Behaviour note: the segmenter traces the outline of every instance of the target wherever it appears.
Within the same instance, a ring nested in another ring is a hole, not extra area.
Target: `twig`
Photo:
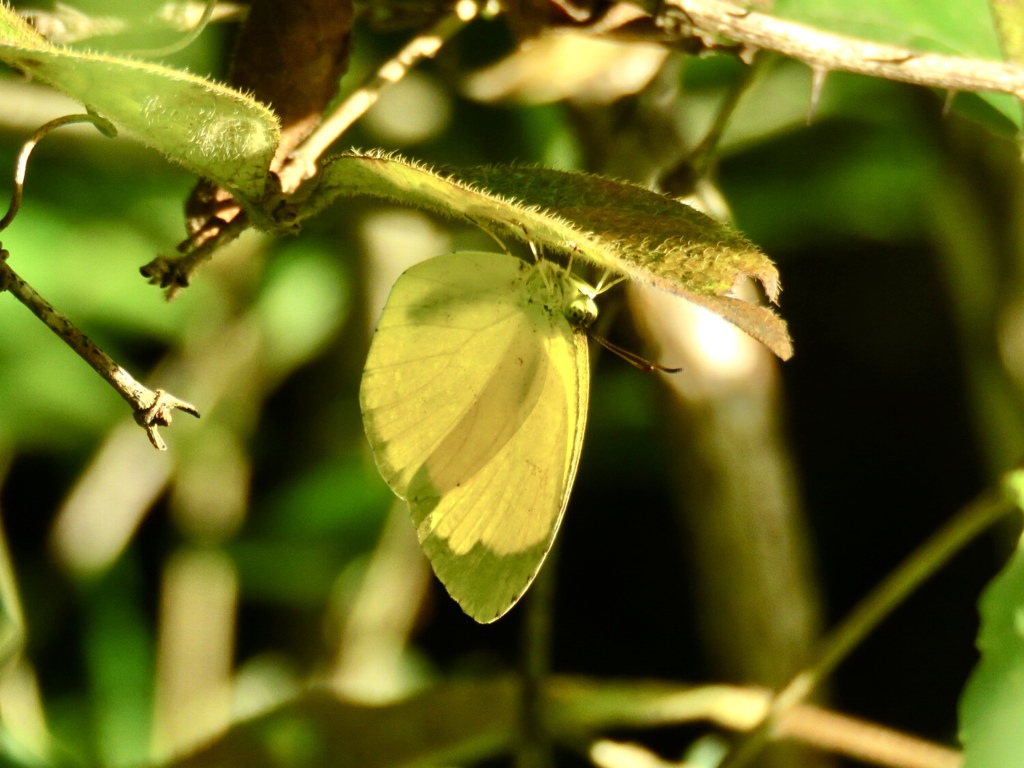
[[[393,57],[383,64],[367,82],[346,99],[297,147],[279,173],[283,192],[289,194],[295,191],[302,182],[315,174],[315,164],[324,151],[378,101],[384,89],[398,82],[420,61],[433,57],[445,43],[470,22],[480,12],[477,3],[472,0],[459,0],[452,11],[426,31],[416,36]]]
[[[744,71],[742,78],[729,89],[715,111],[712,122],[700,143],[695,147],[673,167],[663,174],[659,182],[661,190],[677,197],[684,197],[693,193],[698,180],[710,175],[712,168],[717,161],[719,144],[737,107],[753,80],[758,69],[762,68],[766,59],[758,56]]]
[[[967,506],[912,554],[871,592],[861,602],[822,642],[810,665],[790,681],[774,698],[760,725],[739,743],[720,768],[739,768],[747,764],[774,735],[785,715],[806,699],[829,674],[902,602],[978,534],[1021,504],[1020,494],[1015,490],[1023,470],[1016,470],[1004,477],[997,492],[986,493]]]
[[[1001,92],[1024,98],[1024,67],[1002,62],[918,52],[904,47],[873,42],[821,31],[809,26],[749,10],[723,0],[663,0],[666,10],[682,15],[685,24],[699,31],[727,38],[749,48],[771,50],[804,62],[817,72],[840,70],[952,91]]]
[[[611,732],[636,731],[688,724],[708,723],[729,731],[743,733],[757,727],[771,702],[771,692],[760,687],[717,684],[690,686],[660,681],[630,680],[614,681],[555,675],[546,682],[545,698],[550,726],[561,746],[586,752]],[[780,736],[790,742],[849,757],[867,764],[897,768],[960,768],[963,756],[958,750],[872,722],[813,705],[803,704],[794,707],[780,726]],[[511,731],[510,724],[502,730]]]
[[[171,425],[173,409],[179,409],[198,417],[199,413],[194,406],[171,395],[162,390],[151,390],[141,384],[104,352],[70,321],[44,299],[7,264],[8,252],[0,247],[0,291],[6,290],[11,293],[64,341],[125,399],[133,408],[135,421],[144,428],[152,444],[159,450],[166,450],[166,445],[157,431],[158,427]]]
[[[173,409],[180,409],[198,417],[199,413],[194,406],[161,390],[153,391],[142,385],[97,346],[67,318],[52,306],[13,270],[7,262],[10,253],[0,245],[0,292],[8,291],[33,312],[38,318],[61,338],[132,406],[136,422],[145,429],[152,444],[159,450],[166,450],[166,445],[157,431],[158,427],[171,425]],[[28,161],[35,146],[51,131],[61,126],[82,122],[91,122],[106,136],[116,136],[116,129],[108,121],[92,114],[61,117],[46,123],[23,145],[16,164],[13,195],[8,211],[0,221],[0,231],[4,230],[15,218],[20,207]]]
[[[221,222],[214,234],[195,235],[186,240],[182,246],[184,253],[179,256],[167,256],[159,255],[138,270],[150,283],[166,289],[166,298],[171,301],[181,289],[188,286],[190,277],[199,266],[211,258],[216,250],[239,237],[252,223],[246,211],[241,211],[234,218],[227,222]]]

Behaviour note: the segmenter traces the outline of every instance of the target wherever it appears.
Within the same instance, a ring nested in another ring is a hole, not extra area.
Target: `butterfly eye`
[[[596,320],[598,313],[598,309],[595,301],[591,297],[584,294],[578,294],[567,306],[565,310],[565,316],[571,325],[575,327],[584,328],[588,327]]]

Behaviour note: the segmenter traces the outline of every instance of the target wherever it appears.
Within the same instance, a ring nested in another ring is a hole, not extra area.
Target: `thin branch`
[[[689,724],[709,723],[732,732],[743,733],[756,728],[773,700],[771,692],[760,687],[717,684],[690,686],[671,683],[637,680],[612,681],[555,675],[546,682],[545,704],[548,708],[550,726],[560,745],[574,749],[593,750],[609,732],[637,731]],[[963,756],[958,750],[875,723],[814,705],[801,704],[794,707],[780,725],[779,736],[786,740],[874,765],[896,768],[960,768]]]
[[[144,428],[152,444],[159,450],[166,450],[166,445],[157,431],[158,427],[171,425],[173,410],[179,409],[198,417],[199,413],[194,406],[161,390],[151,390],[137,381],[94,343],[67,318],[46,301],[12,269],[7,262],[8,252],[0,247],[0,291],[7,290],[27,307],[48,327],[62,339],[132,406],[136,422]]]
[[[749,10],[722,0],[663,0],[668,14],[680,14],[684,26],[725,38],[750,48],[771,50],[804,62],[817,71],[842,70],[881,78],[954,91],[1007,93],[1024,99],[1024,68],[1009,63],[919,52],[903,47],[873,42],[821,31],[809,26]]]
[[[171,301],[182,288],[188,287],[191,274],[201,265],[211,259],[216,250],[239,237],[251,224],[250,218],[244,210],[227,222],[219,222],[215,231],[199,233],[191,237],[178,247],[185,252],[178,256],[169,256],[159,255],[140,268],[140,273],[148,279],[149,283],[166,289],[166,298]]]
[[[480,12],[477,3],[470,0],[460,0],[451,11],[429,29],[415,37],[393,57],[383,64],[369,80],[341,103],[295,150],[279,173],[282,189],[286,195],[294,192],[302,182],[315,174],[316,163],[324,151],[376,103],[385,89],[401,80],[418,62],[434,57],[441,47],[472,20]]]
[[[858,604],[855,608],[822,642],[810,665],[790,681],[774,698],[760,725],[741,741],[720,768],[739,768],[749,763],[773,736],[786,715],[807,698],[828,675],[901,603],[977,535],[1005,515],[1019,508],[1021,500],[1014,488],[1014,478],[1023,470],[1016,470],[1004,477],[998,490],[984,494],[961,510],[943,527],[913,553]]]
[[[0,292],[8,291],[35,314],[41,321],[62,339],[132,406],[136,422],[145,429],[152,444],[159,450],[167,449],[157,430],[158,426],[170,426],[173,409],[183,410],[198,417],[199,413],[194,406],[161,390],[153,391],[142,385],[97,346],[65,316],[59,312],[15,272],[7,262],[10,253],[0,246]],[[116,130],[110,122],[93,114],[62,116],[45,124],[23,145],[16,164],[13,195],[8,211],[0,221],[0,231],[4,230],[15,218],[20,208],[28,162],[32,152],[41,139],[57,128],[78,122],[91,122],[106,136],[116,136]]]

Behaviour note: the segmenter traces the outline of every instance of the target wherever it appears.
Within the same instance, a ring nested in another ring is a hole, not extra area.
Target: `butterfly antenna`
[[[625,349],[613,343],[606,339],[591,333],[590,336],[602,346],[628,363],[638,369],[645,372],[652,372],[656,371],[671,374],[680,373],[683,369],[680,367],[668,367],[658,363],[649,360],[638,354]]]

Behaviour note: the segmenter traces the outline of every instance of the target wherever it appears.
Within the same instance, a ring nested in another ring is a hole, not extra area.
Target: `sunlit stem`
[[[316,162],[326,149],[377,102],[385,88],[398,82],[420,61],[431,58],[456,34],[479,13],[477,2],[460,0],[452,11],[426,31],[416,36],[392,58],[382,65],[367,83],[349,96],[295,149],[280,173],[282,190],[287,194],[295,191],[304,180],[314,175]]]
[[[469,0],[460,0],[453,10],[427,31],[415,37],[394,57],[385,63],[369,81],[344,101],[307,136],[293,152],[278,173],[281,192],[286,195],[294,193],[304,181],[315,176],[317,161],[332,143],[336,140],[378,100],[382,91],[388,86],[398,82],[420,61],[434,56],[442,46],[479,13],[478,3]],[[209,259],[216,250],[239,235],[252,224],[249,217],[244,211],[199,244],[187,240],[186,255],[176,258],[158,257],[142,268],[142,275],[165,288],[169,299],[188,284],[188,277],[203,262]]]
[[[997,490],[986,493],[962,509],[943,527],[913,553],[869,594],[861,602],[820,644],[811,664],[790,681],[773,699],[761,723],[737,744],[720,768],[739,768],[748,764],[774,735],[783,717],[810,696],[821,682],[902,602],[958,552],[984,530],[1006,514],[1024,508],[1024,469],[1016,469],[1004,476]]]
[[[468,0],[459,0],[453,10],[427,31],[415,37],[394,57],[384,64],[368,82],[344,101],[309,134],[292,153],[276,175],[280,190],[284,195],[291,195],[308,179],[315,175],[316,163],[325,150],[376,102],[384,88],[401,80],[410,69],[421,60],[433,57],[444,44],[479,13],[478,3]],[[179,249],[184,251],[184,255],[176,257],[159,256],[141,268],[141,273],[153,283],[167,289],[167,298],[171,300],[181,288],[188,286],[189,276],[218,249],[238,236],[252,225],[251,217],[244,210],[209,233],[190,237]],[[205,20],[215,3],[206,6]]]

